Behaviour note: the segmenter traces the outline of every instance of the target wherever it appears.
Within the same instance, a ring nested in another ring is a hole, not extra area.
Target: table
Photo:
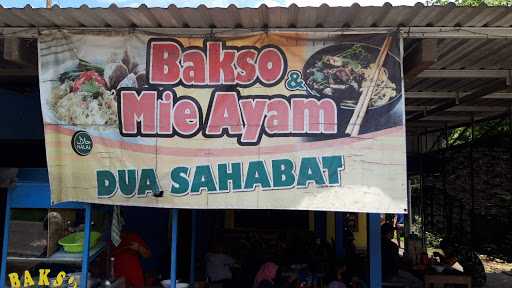
[[[438,284],[444,285],[445,284],[460,284],[465,285],[469,288],[471,288],[472,287],[471,282],[471,277],[467,275],[456,275],[436,274],[426,274],[424,278],[425,286],[425,288],[429,288],[433,285]]]
[[[30,262],[37,263],[50,263],[69,264],[82,265],[82,253],[68,253],[63,250],[63,248],[58,248],[60,249],[49,257],[38,257],[8,256],[6,261],[11,263],[15,262],[30,263]],[[89,257],[88,261],[91,262],[103,251],[106,246],[106,242],[101,241],[89,251]]]

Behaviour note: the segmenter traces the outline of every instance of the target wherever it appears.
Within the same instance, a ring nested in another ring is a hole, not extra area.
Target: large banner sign
[[[367,212],[406,212],[406,162],[401,52],[400,39],[396,34],[347,35],[332,33],[300,33],[270,32],[197,35],[157,35],[141,32],[45,31],[39,39],[41,101],[44,119],[46,146],[53,202],[78,201],[108,204],[192,208],[292,209]]]

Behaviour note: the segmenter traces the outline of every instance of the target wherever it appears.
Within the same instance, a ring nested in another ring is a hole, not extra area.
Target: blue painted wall
[[[40,99],[38,95],[22,95],[12,91],[0,88],[0,115],[3,124],[0,127],[0,140],[15,139],[21,139],[25,140],[36,139],[43,139],[43,123],[41,110]]]
[[[142,261],[143,266],[146,271],[154,271],[163,270],[163,272],[166,277],[168,273],[168,266],[164,267],[168,262],[166,261],[169,256],[169,248],[170,244],[167,236],[169,231],[169,221],[170,217],[169,213],[169,209],[142,207],[134,207],[124,206],[121,208],[126,225],[122,229],[139,234],[149,247],[153,256]]]

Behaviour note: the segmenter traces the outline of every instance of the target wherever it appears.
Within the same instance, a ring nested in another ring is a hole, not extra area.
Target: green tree
[[[451,146],[468,143],[472,141],[476,141],[481,138],[484,139],[488,137],[500,136],[509,137],[511,134],[511,128],[510,117],[506,116],[502,118],[475,123],[473,133],[471,131],[471,125],[454,129],[448,132],[448,145]]]
[[[432,4],[437,5],[446,5],[450,2],[454,2],[456,5],[461,6],[478,6],[484,4],[485,4],[489,6],[512,6],[512,0],[456,0],[452,1],[446,0],[433,0]]]

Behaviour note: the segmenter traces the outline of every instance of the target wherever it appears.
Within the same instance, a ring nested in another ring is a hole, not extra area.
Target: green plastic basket
[[[83,251],[84,232],[77,232],[68,235],[58,241],[58,242],[63,248],[65,252],[72,253],[79,253]],[[90,249],[94,247],[97,243],[101,236],[101,233],[93,231],[91,231],[90,236],[90,246],[89,244]]]

